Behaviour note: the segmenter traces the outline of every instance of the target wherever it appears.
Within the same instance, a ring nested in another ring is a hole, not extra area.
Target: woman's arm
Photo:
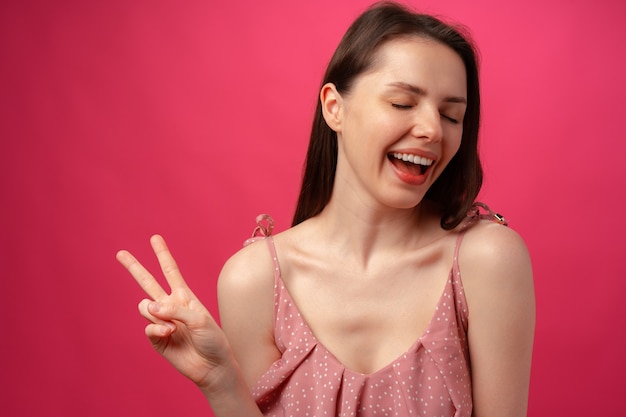
[[[531,262],[525,244],[516,232],[500,225],[481,222],[468,231],[460,250],[459,262],[469,308],[469,329],[468,333],[473,389],[474,417],[526,417],[535,321],[535,303]]]
[[[218,283],[218,295],[221,324],[232,348],[233,353],[240,367],[250,389],[281,355],[275,343],[274,334],[274,266],[265,241],[258,241],[244,248],[229,259],[222,269]]]

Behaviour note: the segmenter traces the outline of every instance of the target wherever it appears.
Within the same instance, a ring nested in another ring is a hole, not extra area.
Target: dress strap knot
[[[487,205],[481,202],[475,202],[471,207],[467,214],[467,217],[470,218],[472,223],[476,220],[481,219],[485,219],[492,220],[496,222],[505,226],[508,226],[508,222],[504,216],[491,210]],[[481,213],[481,209],[485,212],[487,213]]]
[[[266,214],[261,214],[256,217],[256,221],[257,225],[254,230],[251,237],[244,242],[244,247],[251,243],[255,241],[259,238],[265,238],[270,237],[274,227],[274,220],[270,215]]]

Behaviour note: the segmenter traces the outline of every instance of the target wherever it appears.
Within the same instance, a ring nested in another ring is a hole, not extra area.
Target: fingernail
[[[151,310],[156,313],[160,311],[161,307],[160,303],[154,302],[149,305],[150,310]]]
[[[173,323],[167,322],[162,323],[161,332],[162,335],[166,335],[172,333],[176,328],[176,327]]]

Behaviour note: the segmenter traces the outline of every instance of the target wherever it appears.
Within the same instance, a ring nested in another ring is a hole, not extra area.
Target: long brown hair
[[[415,13],[396,3],[384,2],[375,5],[367,10],[352,23],[339,44],[327,68],[321,85],[332,82],[340,93],[348,92],[357,76],[368,70],[372,65],[378,48],[384,43],[396,38],[417,35],[437,41],[453,49],[464,61],[467,79],[467,106],[463,124],[463,133],[460,148],[439,177],[427,192],[424,198],[435,202],[441,210],[441,226],[445,229],[452,229],[462,221],[480,190],[482,183],[482,171],[478,151],[478,136],[480,113],[480,102],[477,55],[468,35],[461,35],[462,30],[451,26],[432,16]],[[300,193],[292,225],[297,224],[320,213],[331,198],[337,161],[337,135],[326,123],[323,117],[321,104],[318,100],[311,133]]]

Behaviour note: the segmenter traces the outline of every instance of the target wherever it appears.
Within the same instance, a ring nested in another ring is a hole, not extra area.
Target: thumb
[[[148,310],[152,315],[161,320],[170,322],[174,320],[181,322],[190,327],[200,326],[207,321],[205,315],[198,311],[193,310],[185,306],[175,303],[159,302],[155,301],[150,303],[148,306]]]

